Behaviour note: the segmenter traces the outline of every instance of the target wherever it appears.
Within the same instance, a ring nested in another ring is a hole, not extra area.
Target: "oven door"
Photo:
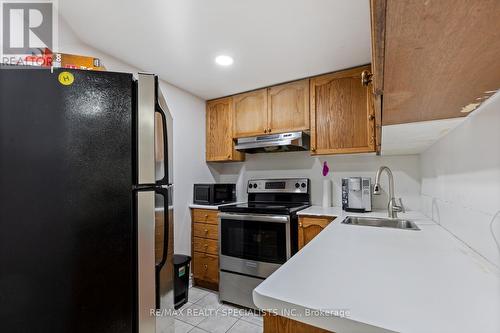
[[[290,226],[290,217],[286,215],[233,214],[231,213],[220,213],[219,235],[220,245],[220,269],[223,271],[234,272],[263,278],[267,277],[291,257]]]

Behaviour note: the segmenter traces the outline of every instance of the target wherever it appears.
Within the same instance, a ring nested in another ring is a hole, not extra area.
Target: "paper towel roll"
[[[322,206],[326,208],[327,207],[331,207],[332,197],[332,184],[330,179],[324,179],[323,182],[323,195]]]

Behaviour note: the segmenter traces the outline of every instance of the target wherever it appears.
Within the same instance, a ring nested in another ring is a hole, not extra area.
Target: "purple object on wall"
[[[323,168],[322,172],[323,176],[327,176],[327,175],[329,172],[329,168],[326,161],[325,160],[323,164]]]

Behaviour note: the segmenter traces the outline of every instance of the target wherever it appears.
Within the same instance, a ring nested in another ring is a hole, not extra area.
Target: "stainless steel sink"
[[[363,217],[358,217],[350,216],[345,218],[342,222],[344,224],[348,224],[355,225],[376,227],[391,228],[401,229],[408,230],[420,230],[417,225],[413,222],[408,220],[400,219],[381,218]]]

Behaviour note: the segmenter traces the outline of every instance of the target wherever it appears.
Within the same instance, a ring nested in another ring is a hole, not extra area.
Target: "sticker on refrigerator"
[[[66,86],[69,85],[73,84],[74,80],[74,77],[72,73],[66,71],[62,71],[58,76],[58,79],[61,84]]]
[[[183,266],[179,268],[178,272],[178,276],[181,277],[185,275],[185,266]]]

